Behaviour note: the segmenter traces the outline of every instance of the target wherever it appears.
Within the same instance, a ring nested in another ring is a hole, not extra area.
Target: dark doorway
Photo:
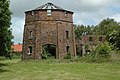
[[[43,49],[42,52],[43,50],[42,55],[42,59],[52,58],[56,58],[56,45],[52,44],[45,44],[47,45],[43,45],[42,48]]]
[[[99,41],[102,41],[102,37],[99,37]]]
[[[67,53],[69,52],[69,46],[66,47]]]

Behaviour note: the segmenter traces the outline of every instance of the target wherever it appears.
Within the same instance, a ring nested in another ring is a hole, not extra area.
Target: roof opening
[[[42,9],[57,9],[64,10],[64,9],[51,3],[47,3],[47,4],[41,6],[35,9],[35,10]]]

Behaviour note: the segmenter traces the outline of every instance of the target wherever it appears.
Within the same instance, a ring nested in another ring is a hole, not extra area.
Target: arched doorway
[[[56,58],[56,45],[52,44],[45,44],[47,45],[43,45],[42,48],[42,59],[55,58]]]

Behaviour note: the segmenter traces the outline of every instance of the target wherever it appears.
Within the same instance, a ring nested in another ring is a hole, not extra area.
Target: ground
[[[20,59],[16,59],[12,60],[0,60],[0,80],[120,80],[120,62],[112,63],[114,62],[102,63],[89,63],[77,62],[73,62],[57,60],[50,60],[32,61],[20,61]]]

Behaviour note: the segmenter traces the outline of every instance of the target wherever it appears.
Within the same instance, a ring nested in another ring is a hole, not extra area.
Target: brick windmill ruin
[[[51,3],[47,3],[47,4],[41,6],[33,10],[25,12],[25,22],[23,38],[23,47],[22,60],[24,60],[28,58],[28,55],[30,59],[41,59],[46,45],[49,46],[53,46],[53,48],[52,49],[48,49],[49,53],[55,58],[59,59],[63,58],[67,55],[68,51],[71,55],[71,56],[75,56],[76,54],[75,36],[74,32],[73,23],[73,12],[65,10]]]

